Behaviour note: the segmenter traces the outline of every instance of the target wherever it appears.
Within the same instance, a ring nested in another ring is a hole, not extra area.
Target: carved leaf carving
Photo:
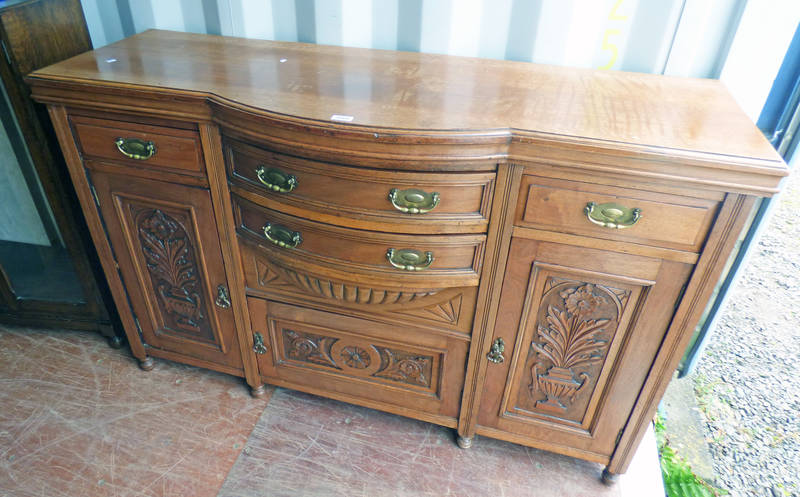
[[[205,321],[203,300],[198,284],[198,271],[193,252],[191,239],[180,221],[158,209],[146,209],[139,212],[137,225],[139,238],[147,267],[164,309],[168,315],[172,317],[172,325],[181,330],[203,335],[208,339],[212,338],[211,330]]]
[[[416,355],[383,347],[375,347],[380,351],[384,361],[384,366],[373,376],[386,378],[395,381],[428,387],[430,387],[430,380],[432,371],[433,358],[429,356]]]
[[[623,309],[630,295],[630,290],[624,290],[583,282],[549,277],[545,284],[536,329],[536,334],[532,341],[528,362],[530,370],[530,380],[528,387],[531,404],[528,408],[565,415],[586,386],[595,383]],[[529,402],[522,399],[523,406]]]
[[[332,345],[339,340],[336,338],[299,332],[288,329],[283,329],[285,349],[285,353],[288,358],[327,366],[339,369],[330,352]]]

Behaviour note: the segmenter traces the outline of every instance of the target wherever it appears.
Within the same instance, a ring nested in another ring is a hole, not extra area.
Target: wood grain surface
[[[720,81],[555,67],[484,59],[231,38],[162,31],[149,31],[33,73],[35,78],[101,80],[109,84],[157,87],[209,94],[253,108],[331,123],[331,115],[352,115],[351,124],[388,128],[428,130],[468,130],[515,129],[780,161],[775,151],[740,110]]]

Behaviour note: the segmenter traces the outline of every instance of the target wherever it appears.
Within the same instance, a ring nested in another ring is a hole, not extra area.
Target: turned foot
[[[109,346],[114,349],[118,349],[122,347],[124,341],[123,337],[115,335],[108,337],[107,341],[108,341]]]
[[[267,390],[265,385],[263,384],[262,384],[257,387],[250,387],[250,393],[253,398],[259,398],[263,397],[266,393]]]
[[[463,449],[467,449],[471,447],[473,442],[473,437],[462,437],[461,435],[457,435],[457,443],[459,447]]]
[[[610,472],[606,467],[602,473],[601,482],[608,486],[614,485],[618,481],[619,475],[615,473]]]
[[[147,357],[143,360],[139,360],[139,367],[144,371],[149,371],[153,369],[155,364],[154,363],[153,359],[151,357]]]

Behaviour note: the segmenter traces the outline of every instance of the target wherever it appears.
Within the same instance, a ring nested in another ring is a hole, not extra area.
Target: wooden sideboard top
[[[207,98],[252,112],[361,129],[365,127],[428,132],[474,133],[497,137],[541,138],[608,147],[630,148],[664,156],[702,157],[704,162],[758,168],[758,174],[775,177],[774,182],[788,173],[784,162],[719,81],[622,72],[570,68],[506,61],[428,54],[257,40],[152,30],[34,72],[27,79],[36,88],[78,83],[125,89],[145,89],[173,94],[177,98]],[[331,121],[333,116],[352,116],[352,122]]]

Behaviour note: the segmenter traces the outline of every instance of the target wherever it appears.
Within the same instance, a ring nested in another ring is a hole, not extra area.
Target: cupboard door
[[[93,171],[90,178],[96,191],[106,229],[134,312],[138,320],[144,342],[150,347],[197,359],[197,364],[210,363],[230,368],[242,369],[242,365],[231,307],[228,288],[210,195],[208,190]]]
[[[489,354],[486,380],[478,425],[490,431],[506,432],[516,441],[603,462],[613,453],[617,436],[623,428],[659,346],[682,287],[692,266],[658,259],[524,239],[513,239],[500,301],[493,343],[504,342],[504,347],[496,347]]]

